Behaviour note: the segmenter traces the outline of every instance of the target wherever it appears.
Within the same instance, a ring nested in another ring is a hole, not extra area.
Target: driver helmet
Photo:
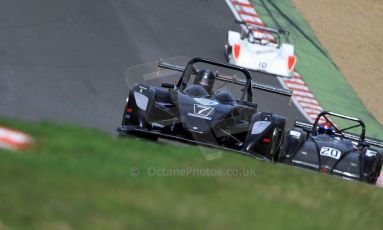
[[[330,137],[333,133],[333,128],[331,124],[332,123],[326,122],[321,124],[320,123],[318,130],[318,134],[323,134],[330,135]]]
[[[193,84],[200,85],[203,87],[211,94],[214,85],[215,79],[215,75],[211,70],[205,69],[201,69],[203,70],[198,71]]]

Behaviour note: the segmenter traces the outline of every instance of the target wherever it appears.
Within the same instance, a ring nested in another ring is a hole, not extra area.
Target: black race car
[[[217,147],[237,151],[266,159],[273,159],[282,142],[286,118],[272,113],[262,112],[257,112],[257,104],[253,103],[252,88],[291,97],[291,91],[257,83],[252,82],[250,73],[245,68],[201,58],[194,58],[188,62],[185,68],[180,66],[159,62],[158,67],[181,72],[181,76],[176,84],[162,83],[162,88],[146,84],[134,84],[130,91],[125,108],[122,121],[122,125],[118,130],[121,135],[132,134],[151,139],[166,138],[212,147]],[[222,90],[222,86],[217,88],[217,82],[223,85],[231,85],[229,90]],[[232,72],[232,75],[225,75],[221,72]],[[202,68],[209,65],[210,69]],[[222,70],[219,74],[217,69]],[[236,91],[234,86],[238,87]]]
[[[383,155],[380,148],[383,148],[383,143],[379,141],[365,138],[365,124],[359,119],[330,112],[323,112],[318,115],[313,125],[296,121],[293,129],[287,130],[282,148],[277,157],[278,161],[292,165],[322,172],[327,174],[331,174],[351,179],[363,181],[370,183],[375,183],[380,174],[383,160]],[[341,129],[334,124],[333,119],[340,119],[349,127]],[[360,129],[360,136],[346,132],[344,132],[351,129]],[[373,149],[371,146],[379,147]]]

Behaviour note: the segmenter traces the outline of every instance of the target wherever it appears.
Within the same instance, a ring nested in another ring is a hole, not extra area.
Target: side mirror
[[[161,86],[165,88],[172,89],[176,88],[175,87],[175,85],[170,83],[162,83]]]

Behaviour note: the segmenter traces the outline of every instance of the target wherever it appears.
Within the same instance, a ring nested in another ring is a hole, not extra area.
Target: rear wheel
[[[367,181],[368,183],[372,184],[376,184],[378,178],[380,174],[379,172],[377,175],[374,175],[368,178]]]

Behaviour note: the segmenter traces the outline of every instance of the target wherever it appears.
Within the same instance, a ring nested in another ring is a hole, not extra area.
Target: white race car
[[[247,25],[247,30],[243,29],[241,33],[233,31],[228,31],[228,42],[225,46],[225,54],[229,63],[243,67],[252,70],[262,71],[274,75],[282,77],[291,77],[293,73],[297,59],[294,53],[294,45],[287,43],[288,39],[288,32],[278,29],[253,25]],[[285,37],[286,43],[281,41],[281,35]]]

